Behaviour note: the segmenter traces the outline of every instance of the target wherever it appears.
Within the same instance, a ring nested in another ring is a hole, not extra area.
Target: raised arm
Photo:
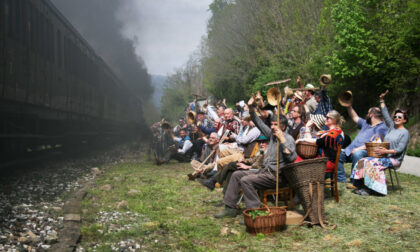
[[[254,95],[253,95],[248,102],[248,105],[250,112],[251,119],[259,130],[260,130],[262,134],[269,138],[271,138],[272,134],[271,130],[256,114],[254,109],[255,101]]]
[[[392,119],[391,118],[389,114],[389,112],[386,106],[384,100],[384,98],[388,93],[390,91],[386,90],[386,92],[381,94],[379,97],[380,99],[380,105],[382,114],[384,118],[385,123],[388,128],[394,128],[394,124]]]
[[[350,117],[354,122],[355,123],[357,124],[359,120],[359,117],[356,112],[353,108],[354,107],[351,106],[347,107],[347,111]]]

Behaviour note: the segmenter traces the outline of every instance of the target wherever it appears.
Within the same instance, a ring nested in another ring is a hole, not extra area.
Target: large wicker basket
[[[298,142],[296,146],[296,151],[299,156],[304,159],[310,159],[316,157],[318,149],[318,147],[316,143],[304,142]]]
[[[243,211],[244,218],[244,222],[246,226],[246,231],[255,236],[257,233],[267,234],[271,234],[276,231],[281,231],[286,222],[286,211],[285,207],[267,207],[265,204],[264,207],[260,208],[247,209]],[[249,213],[254,210],[260,210],[264,211],[264,210],[269,212],[269,216],[256,216],[254,221]]]
[[[318,158],[301,161],[297,163],[293,163],[288,165],[283,168],[284,175],[297,193],[306,214],[309,219],[309,222],[313,225],[322,223],[320,222],[325,222],[324,205],[324,189],[325,173],[327,158]],[[321,186],[317,189],[318,184]]]
[[[387,154],[377,154],[376,155],[375,150],[381,147],[385,147],[383,148],[388,149],[390,148],[390,143],[388,142],[369,142],[365,143],[365,144],[368,157],[372,157],[379,158],[387,157]]]

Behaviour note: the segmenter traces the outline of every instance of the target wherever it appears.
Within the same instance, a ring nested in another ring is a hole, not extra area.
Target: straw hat
[[[353,100],[353,96],[351,91],[349,90],[342,92],[338,95],[338,100],[341,106],[345,107],[349,107],[352,106]]]
[[[294,96],[301,100],[302,102],[303,100],[303,95],[301,91],[296,91],[294,94]]]
[[[322,128],[325,124],[325,116],[324,116],[321,114],[311,114],[310,117],[311,120],[314,121],[315,126],[319,129],[323,129]]]

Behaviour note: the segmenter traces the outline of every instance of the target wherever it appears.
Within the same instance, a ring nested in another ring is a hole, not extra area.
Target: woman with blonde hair
[[[326,172],[332,172],[334,168],[338,147],[342,145],[344,141],[344,133],[340,127],[344,121],[343,117],[336,110],[332,110],[327,113],[325,120],[325,125],[328,129],[323,131],[319,131],[317,134],[318,138],[313,139],[309,132],[308,134],[307,132],[304,139],[300,139],[296,142],[302,141],[316,143],[322,151],[323,156],[327,157],[328,159],[326,167]],[[311,127],[314,122],[310,120],[307,125],[307,128]]]

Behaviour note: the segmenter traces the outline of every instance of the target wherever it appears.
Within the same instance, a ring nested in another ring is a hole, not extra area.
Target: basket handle
[[[262,206],[266,208],[268,213],[270,214],[271,212],[269,208],[266,204],[262,203],[261,204]]]
[[[370,143],[371,141],[372,143],[373,139],[377,139],[379,137],[381,140],[382,143],[384,140],[383,136],[380,134],[377,133],[373,135],[372,136],[370,139]]]

